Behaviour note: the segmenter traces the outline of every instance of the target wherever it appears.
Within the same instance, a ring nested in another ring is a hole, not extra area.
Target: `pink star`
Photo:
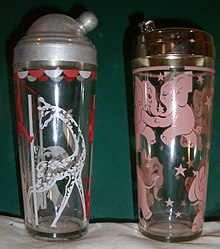
[[[158,77],[158,81],[163,80],[164,80],[164,77],[162,73],[160,72],[159,76]]]
[[[174,200],[173,202],[169,197],[167,201],[165,201],[167,205],[165,206],[168,207],[170,206],[173,207]]]
[[[163,145],[160,146],[160,151],[163,151],[164,147],[163,149]]]
[[[183,217],[181,215],[183,214],[179,212],[176,212],[175,214],[177,219],[179,216],[179,218]]]
[[[212,107],[212,98],[207,96],[206,95],[206,100],[205,105],[207,105],[208,109],[209,112],[211,105]]]
[[[159,104],[158,109],[158,113],[164,113],[164,106],[163,108],[161,104]]]
[[[176,175],[174,176],[177,176],[181,174],[181,175],[185,177],[185,173],[183,172],[187,169],[185,168],[183,168],[181,163],[180,165],[177,169],[177,167],[175,167],[176,171]]]
[[[203,79],[202,75],[198,75],[198,83],[202,84],[204,79]]]
[[[182,161],[185,161],[185,156],[182,156]]]
[[[186,207],[187,205],[185,200],[181,201],[181,206]]]

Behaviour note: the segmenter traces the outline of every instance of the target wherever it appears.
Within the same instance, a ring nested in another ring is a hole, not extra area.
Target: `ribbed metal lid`
[[[133,58],[137,58],[139,57],[143,58],[147,56],[164,55],[191,55],[206,56],[215,58],[215,48],[213,44],[213,37],[208,33],[197,29],[187,28],[171,28],[155,29],[154,23],[151,19],[150,21],[145,21],[139,24],[139,26],[141,33],[135,40],[133,45]]]
[[[14,64],[30,61],[50,61],[54,60],[87,63],[97,65],[97,53],[96,49],[89,39],[86,37],[86,33],[94,29],[98,23],[96,16],[91,12],[85,12],[76,20],[68,16],[61,14],[52,14],[44,16],[35,21],[31,26],[24,37],[19,41],[14,50]]]

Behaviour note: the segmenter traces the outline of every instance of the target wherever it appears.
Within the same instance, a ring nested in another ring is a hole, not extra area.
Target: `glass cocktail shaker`
[[[132,54],[134,86],[135,114],[136,153],[138,192],[139,222],[139,229],[145,235],[154,239],[171,242],[189,240],[197,237],[201,234],[204,219],[209,165],[209,155],[211,140],[211,130],[213,102],[215,50],[212,36],[200,30],[187,28],[173,28],[155,29],[153,21],[145,21],[140,24],[141,33],[134,41]]]
[[[89,218],[91,179],[92,153],[94,134],[95,91],[97,64],[97,52],[94,46],[85,35],[96,27],[98,20],[92,12],[85,12],[76,20],[61,14],[54,14],[43,16],[33,23],[24,37],[19,41],[14,50],[14,75],[16,86],[16,101],[20,162],[26,229],[31,236],[47,240],[66,240],[80,237],[85,234],[88,228]]]

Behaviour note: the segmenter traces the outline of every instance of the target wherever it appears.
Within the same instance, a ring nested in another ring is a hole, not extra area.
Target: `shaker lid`
[[[93,64],[93,65],[97,65],[97,53],[96,49],[89,39],[86,36],[87,32],[91,31],[97,26],[98,22],[97,17],[90,11],[82,13],[79,18],[75,20],[68,16],[61,14],[52,14],[46,15],[40,18],[33,23],[25,35],[17,44],[14,50],[14,64],[22,62],[33,61],[45,61],[51,60],[68,61]]]
[[[215,58],[215,48],[213,42],[213,37],[208,33],[204,31],[198,29],[190,28],[168,28],[156,29],[153,20],[144,21],[139,24],[139,28],[141,33],[134,41],[133,46],[133,58],[154,56],[173,55],[185,55],[206,56]]]

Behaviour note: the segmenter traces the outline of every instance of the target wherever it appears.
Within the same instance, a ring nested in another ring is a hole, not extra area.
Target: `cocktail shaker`
[[[209,164],[209,156],[211,141],[212,112],[213,106],[215,50],[212,36],[204,31],[191,28],[170,28],[156,29],[152,20],[143,22],[139,25],[141,33],[134,39],[132,54],[134,89],[135,115],[136,153],[139,218],[139,229],[145,235],[151,238],[163,241],[174,242],[194,239],[201,234],[204,220]]]
[[[93,30],[98,22],[96,16],[91,12],[85,12],[76,20],[62,14],[52,14],[41,17],[31,25],[25,36],[18,42],[14,50],[14,74],[16,89],[16,98],[18,138],[22,187],[26,229],[31,236],[46,240],[66,240],[80,237],[87,232],[89,221],[91,178],[92,153],[94,134],[95,91],[97,64],[97,52],[94,46],[86,36],[87,32]]]

